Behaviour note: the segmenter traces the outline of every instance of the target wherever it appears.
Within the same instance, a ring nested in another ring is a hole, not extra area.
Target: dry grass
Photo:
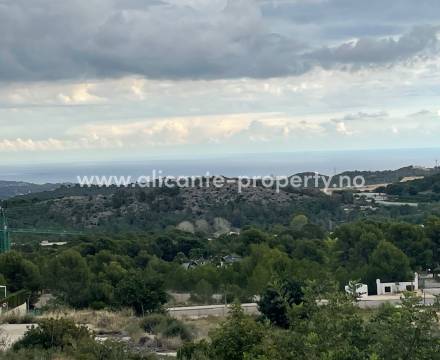
[[[34,316],[29,314],[23,315],[19,315],[15,313],[11,312],[13,313],[5,314],[0,316],[0,324],[28,324],[33,323],[35,322],[35,318]]]
[[[129,336],[134,344],[140,344],[147,334],[141,326],[142,318],[138,318],[134,316],[133,312],[128,310],[115,312],[103,310],[80,310],[65,309],[57,311],[47,312],[39,318],[70,318],[78,324],[85,324],[92,330],[99,334],[112,337]],[[208,317],[200,319],[185,319],[181,321],[188,327],[196,340],[204,339],[208,337],[209,331],[215,328],[225,318],[217,317]],[[164,349],[173,351],[181,347],[183,342],[180,336],[166,336],[163,334],[158,334],[154,336],[156,345]],[[149,335],[150,339],[153,336]]]
[[[125,310],[116,312],[104,310],[82,310],[65,309],[58,311],[47,312],[40,317],[47,318],[70,318],[78,324],[86,324],[93,330],[99,332],[104,332],[108,333],[115,332],[121,332],[121,331],[134,323],[138,323],[138,321],[131,310]]]
[[[87,325],[91,330],[98,334],[118,337],[121,336],[129,336],[134,343],[139,343],[140,339],[144,337],[145,333],[140,326],[140,321],[131,310],[116,311],[98,310],[69,310],[65,309],[61,311],[46,312],[42,317],[49,318],[67,318],[72,319],[75,323]]]
[[[183,344],[183,342],[180,337],[161,337],[156,340],[158,340],[158,344],[164,349],[171,350],[178,350]]]
[[[210,316],[205,318],[193,319],[187,318],[181,320],[186,324],[192,328],[196,340],[199,340],[208,338],[209,332],[217,327],[225,319],[222,317],[218,317]]]
[[[139,321],[140,320],[136,320],[128,323],[123,330],[127,333],[127,334],[135,343],[139,343],[140,341],[146,334],[140,326]]]

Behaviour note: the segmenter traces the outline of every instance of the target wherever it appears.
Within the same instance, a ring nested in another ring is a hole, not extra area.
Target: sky
[[[436,0],[161,0],[0,0],[0,163],[26,162],[52,162],[179,157],[195,158],[204,156],[240,153],[440,147],[440,1]]]

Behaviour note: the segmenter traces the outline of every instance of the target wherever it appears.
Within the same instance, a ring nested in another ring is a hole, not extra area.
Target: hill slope
[[[21,195],[45,191],[50,191],[58,188],[61,184],[45,184],[41,185],[30,183],[25,182],[5,181],[0,181],[0,200],[2,200]]]

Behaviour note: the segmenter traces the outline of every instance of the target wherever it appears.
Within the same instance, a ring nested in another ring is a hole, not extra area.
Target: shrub
[[[192,335],[191,331],[188,326],[181,321],[170,317],[166,315],[162,314],[152,314],[145,317],[141,321],[141,327],[147,332],[152,333],[166,337],[178,337],[182,340],[186,341],[190,341],[192,339]]]
[[[74,321],[67,319],[52,319],[39,320],[38,326],[32,326],[25,334],[23,338],[14,345],[14,350],[30,348],[55,349],[60,349],[62,350],[68,347],[72,347],[84,340],[91,340],[92,335],[86,326],[77,326]]]
[[[160,314],[152,314],[142,318],[140,325],[146,332],[151,333],[155,333],[160,324],[166,319],[166,315]]]
[[[33,315],[29,314],[24,315],[20,315],[13,313],[11,313],[0,318],[0,322],[2,323],[9,324],[30,324],[35,322],[35,319]]]
[[[182,322],[178,320],[170,318],[167,318],[166,321],[165,325],[161,332],[163,336],[170,337],[180,337],[183,341],[188,341],[192,340],[192,334],[188,326]]]

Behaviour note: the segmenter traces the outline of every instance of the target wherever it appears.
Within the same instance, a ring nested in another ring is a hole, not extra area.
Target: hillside
[[[429,176],[440,172],[440,168],[428,168],[413,166],[408,166],[395,170],[373,171],[347,171],[340,174],[337,176],[348,176],[351,178],[358,176],[363,176],[366,181],[366,185],[370,185],[392,183],[398,182],[402,179],[408,177],[414,177]]]
[[[30,183],[25,182],[5,181],[0,181],[0,200],[2,200],[17,196],[22,195],[39,192],[48,191],[54,190],[60,186],[60,184],[45,184],[41,185]]]
[[[332,186],[340,187],[341,184],[345,186],[346,182],[342,179],[348,178],[353,179],[356,177],[361,176],[365,179],[365,185],[374,185],[395,183],[400,181],[405,178],[418,177],[424,177],[439,173],[440,169],[411,166],[407,166],[396,170],[368,171],[361,171],[357,170],[351,171],[346,171],[332,176],[330,184]],[[328,183],[330,176],[326,174],[318,174],[319,176],[318,187],[321,188],[325,187],[323,179]],[[316,173],[310,172],[301,172],[292,176],[298,176],[302,178],[309,177],[314,179]],[[308,181],[309,187],[314,187],[316,183],[312,180]]]
[[[391,184],[386,187],[383,191],[389,195],[394,195],[402,197],[411,197],[416,199],[419,201],[440,201],[440,174],[436,174],[434,175],[428,176],[421,179],[417,179],[410,181],[398,183]]]
[[[325,223],[331,214],[338,211],[338,204],[331,198],[316,190],[277,191],[259,186],[255,188],[244,189],[242,193],[237,192],[236,186],[231,184],[222,188],[204,188],[200,187],[180,189],[156,188],[103,188],[62,187],[56,190],[16,197],[5,202],[11,227],[67,228],[114,231],[146,231],[174,226],[184,221],[191,221],[197,230],[210,233],[219,231],[219,227],[225,229],[241,228],[246,225],[255,224],[267,225],[281,221],[288,222],[293,213],[304,213]]]
[[[47,191],[33,192],[11,198],[3,203],[7,210],[9,221],[11,227],[69,229],[84,229],[92,231],[120,232],[125,231],[143,232],[177,226],[188,231],[197,231],[212,234],[242,228],[248,225],[257,225],[267,227],[277,223],[288,224],[293,214],[304,214],[316,223],[326,228],[338,223],[360,217],[368,216],[368,214],[353,207],[350,197],[339,195],[328,196],[316,189],[301,189],[287,188],[278,192],[274,189],[259,186],[244,189],[241,193],[237,191],[237,184],[229,184],[221,188],[210,187],[176,188],[155,187],[145,188],[130,186],[126,188],[110,187],[86,187],[62,185],[54,189],[47,184]],[[422,176],[435,170],[407,167],[395,171],[361,172],[355,171],[343,174],[352,177],[360,175],[365,176],[368,184],[390,182],[394,180],[395,184],[386,189],[391,193],[402,188],[400,195],[408,195],[414,184],[421,188],[415,192],[427,191],[426,184],[430,184],[432,179],[437,179],[440,175],[430,176],[420,180],[399,183],[401,178],[411,176]],[[401,215],[395,210],[382,210],[373,215],[384,217]],[[313,175],[313,173],[301,173],[300,177]],[[46,189],[38,185],[30,189]],[[436,200],[429,196],[425,201]],[[432,187],[434,195],[437,188]],[[338,176],[332,180],[337,181]]]

